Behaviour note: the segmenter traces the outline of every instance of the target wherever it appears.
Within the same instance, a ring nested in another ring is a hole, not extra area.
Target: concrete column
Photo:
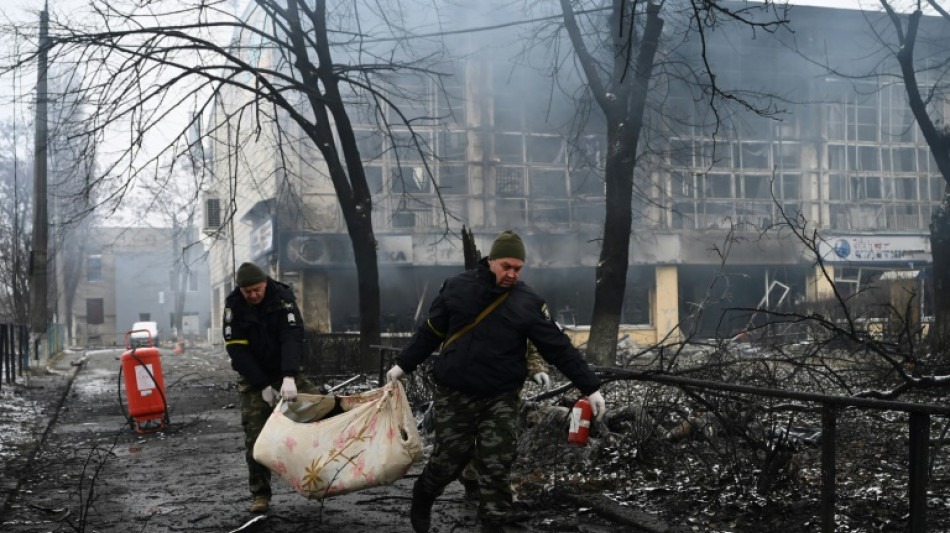
[[[323,333],[330,332],[331,325],[330,288],[328,272],[321,269],[309,269],[302,272],[303,278],[299,294],[301,295],[299,306],[308,330],[314,332]]]
[[[657,337],[657,342],[675,342],[681,340],[681,334],[677,326],[679,321],[678,300],[678,268],[674,265],[656,265],[655,270],[655,285],[656,283],[653,314]]]
[[[812,302],[824,300],[833,297],[834,293],[833,281],[835,273],[833,265],[825,264],[826,275],[819,266],[815,266],[813,273],[808,276],[807,285],[807,297],[808,301]]]

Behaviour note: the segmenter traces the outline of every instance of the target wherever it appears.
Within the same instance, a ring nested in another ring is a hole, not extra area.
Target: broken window
[[[530,136],[527,140],[527,160],[530,162],[550,164],[565,164],[566,159],[562,140],[560,136]]]

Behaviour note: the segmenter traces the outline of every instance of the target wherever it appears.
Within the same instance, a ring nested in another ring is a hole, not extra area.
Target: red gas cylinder
[[[151,345],[151,338],[149,338],[148,345],[142,348],[134,348],[128,345],[130,331],[126,335],[127,345],[130,349],[121,355],[120,359],[126,392],[130,418],[134,421],[134,427],[139,434],[158,430],[163,428],[166,417],[167,407],[159,350]]]
[[[575,404],[570,415],[570,425],[569,429],[568,442],[581,446],[587,446],[589,438],[589,432],[592,415],[592,409],[590,404],[586,397],[581,397]]]

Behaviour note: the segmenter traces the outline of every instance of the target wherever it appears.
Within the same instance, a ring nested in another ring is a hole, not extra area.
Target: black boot
[[[458,478],[464,488],[465,499],[468,501],[477,503],[479,501],[480,493],[479,484],[477,480],[471,480],[463,477]]]
[[[431,523],[431,510],[436,497],[428,493],[422,486],[418,478],[413,487],[413,494],[410,512],[410,518],[411,524],[415,533],[428,533]]]

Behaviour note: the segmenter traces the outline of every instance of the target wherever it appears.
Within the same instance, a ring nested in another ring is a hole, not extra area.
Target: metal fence
[[[27,326],[12,324],[0,324],[0,389],[3,383],[14,384],[18,376],[22,376],[29,363],[29,334]]]
[[[305,374],[320,381],[326,382],[338,378],[347,378],[363,372],[359,354],[359,334],[339,333],[307,333],[302,364]],[[408,336],[384,336],[385,341],[389,346],[399,347],[408,342]],[[390,362],[383,351],[380,372],[385,372]],[[375,374],[369,378],[378,378]]]
[[[599,375],[616,379],[630,379],[685,388],[735,392],[764,397],[781,398],[806,403],[819,404],[822,409],[821,472],[821,507],[819,511],[820,531],[824,533],[832,533],[836,530],[835,517],[836,493],[836,430],[839,411],[850,408],[861,410],[894,411],[909,413],[908,478],[908,492],[909,510],[906,530],[910,533],[923,533],[927,531],[927,487],[929,483],[929,456],[931,416],[950,416],[950,407],[870,398],[831,395],[807,392],[801,392],[695,379],[608,367],[594,368]],[[351,339],[335,339],[335,342],[346,342],[352,344],[350,354],[345,361],[332,361],[354,374],[359,372],[357,349],[358,335]],[[394,346],[374,346],[381,351],[381,368],[388,368],[400,347]],[[551,391],[537,398],[550,395],[558,391]]]
[[[929,482],[929,454],[931,415],[950,416],[950,407],[870,398],[831,395],[806,392],[800,392],[656,374],[644,372],[605,367],[597,369],[598,373],[620,378],[652,382],[686,388],[735,392],[764,397],[779,398],[822,405],[822,460],[821,469],[822,477],[820,520],[822,533],[833,533],[836,529],[835,520],[836,432],[838,412],[845,408],[854,408],[862,410],[895,411],[909,413],[908,480],[909,511],[906,531],[910,533],[923,533],[927,531],[927,486]]]

